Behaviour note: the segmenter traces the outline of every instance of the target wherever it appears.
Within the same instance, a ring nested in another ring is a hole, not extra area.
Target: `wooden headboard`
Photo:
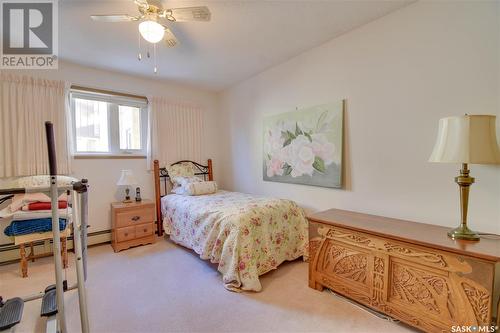
[[[162,237],[163,233],[163,230],[161,208],[161,197],[169,193],[168,192],[169,176],[166,167],[160,168],[158,160],[154,160],[154,170],[155,192],[156,211],[157,217],[157,234]],[[203,165],[193,161],[187,160],[183,160],[170,164],[174,165],[187,162],[193,164],[195,171],[195,176],[203,176],[204,180],[213,181],[213,176],[212,159],[207,159],[207,165]]]

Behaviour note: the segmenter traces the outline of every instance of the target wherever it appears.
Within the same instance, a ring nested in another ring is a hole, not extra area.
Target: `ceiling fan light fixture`
[[[165,33],[165,29],[163,26],[156,22],[151,20],[146,20],[148,21],[144,21],[139,24],[139,31],[142,37],[147,41],[151,43],[156,43],[160,42],[163,38]]]

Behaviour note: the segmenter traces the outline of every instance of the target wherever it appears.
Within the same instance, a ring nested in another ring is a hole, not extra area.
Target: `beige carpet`
[[[413,332],[409,328],[376,317],[370,313],[326,291],[320,293],[307,287],[307,263],[299,261],[284,264],[278,269],[261,277],[263,291],[259,293],[232,293],[223,288],[220,275],[212,265],[200,259],[192,252],[161,238],[154,245],[142,246],[115,254],[109,245],[89,248],[89,277],[87,283],[91,332],[166,332],[170,331],[197,332],[404,332]],[[53,280],[52,258],[45,258],[29,264],[29,277],[23,280],[19,275],[18,265],[0,266],[0,293],[5,299],[40,291]],[[39,316],[40,301],[26,303],[22,322],[14,332],[43,332],[45,323]],[[75,291],[66,292],[66,310],[69,332],[80,332],[77,295]],[[71,260],[68,275],[71,284],[74,280],[74,265]]]

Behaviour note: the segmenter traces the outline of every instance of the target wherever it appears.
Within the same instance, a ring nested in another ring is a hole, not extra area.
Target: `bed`
[[[172,241],[193,250],[203,259],[217,264],[218,270],[222,275],[224,286],[231,291],[247,290],[258,291],[262,289],[258,276],[277,268],[281,263],[302,257],[307,258],[307,222],[303,211],[294,201],[272,198],[260,197],[242,193],[218,190],[216,193],[196,196],[169,194],[168,171],[154,162],[157,213],[163,223],[158,222],[158,235],[168,234]],[[212,163],[209,159],[207,166],[191,161],[181,161],[174,163],[193,163],[197,170],[196,175],[207,180],[213,180]]]

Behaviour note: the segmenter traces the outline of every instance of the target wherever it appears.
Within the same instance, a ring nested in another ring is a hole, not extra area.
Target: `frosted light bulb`
[[[165,32],[165,30],[163,26],[158,23],[154,21],[148,20],[150,21],[144,21],[139,24],[139,31],[143,38],[147,41],[151,43],[157,43],[163,39]]]

